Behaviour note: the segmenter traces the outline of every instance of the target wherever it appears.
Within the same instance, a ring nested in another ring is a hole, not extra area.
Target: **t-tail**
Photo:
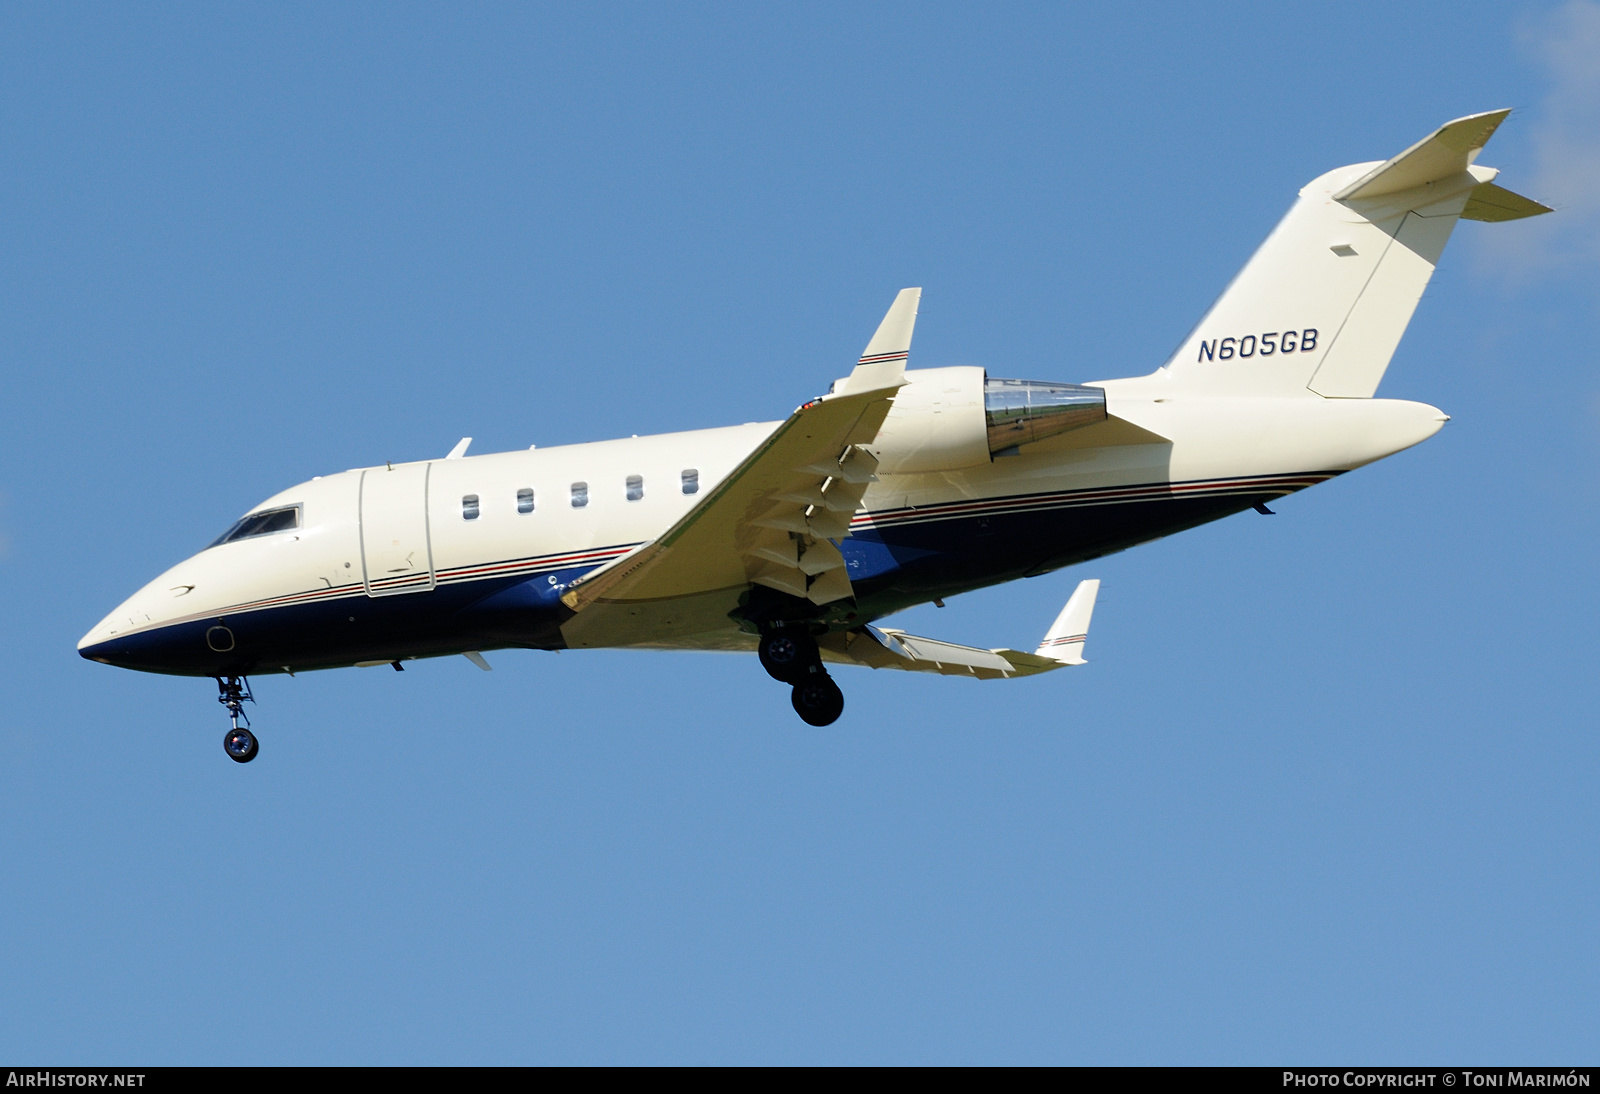
[[[1456,119],[1387,162],[1358,164],[1335,169],[1314,180],[1163,368],[1174,384],[1197,393],[1242,396],[1314,395],[1329,398],[1372,398],[1458,219],[1504,221],[1552,211],[1546,206],[1494,185],[1497,170],[1475,164],[1480,151],[1510,111],[1499,110]]]

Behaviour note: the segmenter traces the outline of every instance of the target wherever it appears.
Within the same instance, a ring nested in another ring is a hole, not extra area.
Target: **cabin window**
[[[462,516],[464,520],[476,520],[480,514],[480,497],[475,494],[469,494],[462,497]]]
[[[625,479],[626,497],[628,501],[637,501],[642,499],[644,495],[644,488],[642,476],[636,475],[630,475]]]
[[[584,482],[574,482],[571,486],[571,504],[573,508],[582,508],[588,505],[588,484]]]
[[[681,474],[681,486],[683,495],[692,495],[697,493],[699,488],[699,478],[698,469],[684,469]]]
[[[208,546],[212,547],[239,540],[297,529],[300,525],[300,505],[293,505],[250,514],[242,518]]]
[[[532,513],[535,509],[535,496],[533,488],[522,488],[517,491],[517,511],[521,514]]]

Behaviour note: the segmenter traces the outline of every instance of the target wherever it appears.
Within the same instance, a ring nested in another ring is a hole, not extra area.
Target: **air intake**
[[[985,379],[984,399],[988,446],[993,457],[1017,455],[1020,445],[1034,442],[1108,419],[1104,389],[1079,385],[1007,379]]]

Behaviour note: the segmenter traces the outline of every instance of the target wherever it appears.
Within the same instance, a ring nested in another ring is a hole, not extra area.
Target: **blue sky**
[[[368,1063],[545,1062],[1593,1062],[1600,1037],[1600,693],[1594,668],[1600,447],[1600,8],[1593,4],[1102,6],[32,6],[0,11],[0,525],[9,580],[0,594],[0,1058],[31,1061]],[[1247,514],[1067,571],[905,613],[905,628],[986,646],[1034,642],[1079,577],[1104,579],[1085,669],[999,684],[840,670],[849,709],[829,730],[805,728],[752,659],[710,655],[499,652],[490,675],[459,659],[259,681],[260,761],[229,764],[210,683],[121,672],[79,660],[75,640],[119,600],[284,485],[351,466],[440,455],[469,433],[478,452],[777,418],[846,371],[898,287],[925,286],[913,365],[981,364],[997,375],[1083,381],[1155,369],[1307,182],[1331,166],[1390,156],[1450,117],[1516,106],[1484,157],[1507,185],[1560,207],[1539,223],[1461,226],[1379,393],[1438,404],[1455,419],[1422,447],[1285,501],[1271,521]]]

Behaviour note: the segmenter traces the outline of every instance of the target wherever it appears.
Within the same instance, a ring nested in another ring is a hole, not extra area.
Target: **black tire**
[[[826,673],[816,673],[794,685],[791,695],[792,705],[801,719],[810,725],[820,727],[830,725],[841,716],[844,708],[844,697],[837,685]]]
[[[793,684],[800,680],[811,666],[821,663],[816,642],[810,635],[793,628],[780,628],[763,634],[758,649],[758,656],[765,671],[777,681]]]
[[[248,729],[240,727],[228,731],[224,739],[224,749],[229,758],[238,763],[248,763],[255,758],[259,750],[259,742]]]

